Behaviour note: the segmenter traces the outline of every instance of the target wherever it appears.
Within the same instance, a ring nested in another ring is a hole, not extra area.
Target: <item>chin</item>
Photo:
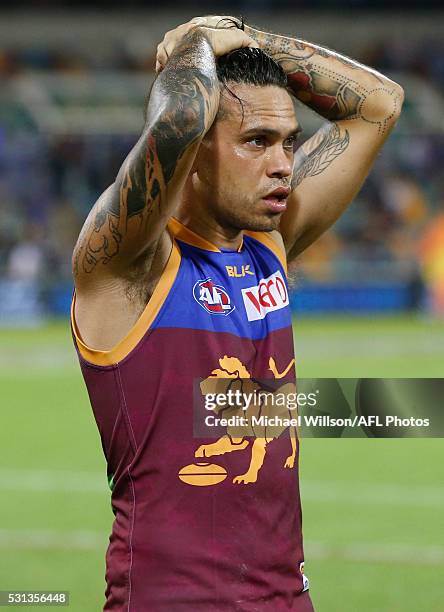
[[[261,231],[268,232],[279,229],[281,214],[276,215],[260,217],[256,219],[250,219],[244,223],[243,229],[249,231]]]
[[[279,229],[279,226],[282,213],[264,213],[244,211],[242,215],[234,214],[230,211],[218,217],[220,224],[225,227],[230,227],[234,230],[240,231],[244,230],[249,231],[257,231],[268,232]]]

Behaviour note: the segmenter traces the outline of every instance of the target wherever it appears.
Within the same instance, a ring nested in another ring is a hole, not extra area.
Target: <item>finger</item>
[[[222,16],[212,15],[208,15],[206,16],[196,17],[191,20],[191,23],[210,27],[214,27],[214,25],[211,25],[216,23],[220,20],[225,18]]]
[[[244,47],[259,48],[259,45],[254,39],[247,35],[242,32],[242,45],[240,46]]]
[[[171,33],[171,31],[167,31],[164,35],[162,40],[157,46],[157,52],[159,52],[160,48],[165,45],[166,40],[167,40]]]
[[[176,46],[178,41],[176,40],[171,40],[170,42],[164,45],[163,54],[164,59],[165,57],[165,65],[167,61],[168,61]]]
[[[168,60],[168,55],[163,44],[161,43],[158,47],[158,49],[156,59],[156,67],[158,63],[162,68],[163,68],[166,64]]]
[[[156,58],[160,60],[160,58],[164,58],[165,56],[165,47],[163,42],[159,44],[157,48]]]
[[[203,17],[196,17],[192,19],[189,22],[195,25],[204,25],[207,23],[207,19],[209,18]]]
[[[187,22],[189,23],[183,24],[172,30],[168,31],[164,34],[163,40],[159,43],[158,47],[163,44],[164,46],[170,43],[171,40],[178,40],[188,32],[188,31],[193,28],[197,26],[191,22]]]
[[[238,19],[230,16],[218,15],[212,15],[201,18],[195,18],[196,22],[202,20],[199,24],[218,29],[228,28],[227,29],[236,27],[236,23],[240,23]]]
[[[231,48],[224,51],[233,50],[239,48],[251,47],[252,48],[258,48],[259,46],[257,42],[241,30],[225,29],[223,31],[219,30],[223,38],[219,38],[219,42],[222,43],[222,47],[228,46]]]
[[[179,41],[190,31],[198,26],[193,23],[188,23],[182,25],[166,34],[163,41],[163,47],[168,57],[170,57],[176,46]]]
[[[214,18],[214,27],[219,28],[233,29],[238,27],[240,25],[240,21],[237,19],[233,17],[229,16],[218,16]]]

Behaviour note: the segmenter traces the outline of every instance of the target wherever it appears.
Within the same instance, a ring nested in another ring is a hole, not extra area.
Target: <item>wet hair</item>
[[[216,68],[218,80],[226,89],[229,82],[246,84],[258,86],[266,86],[270,85],[285,88],[287,87],[287,77],[282,67],[273,59],[261,49],[248,47],[237,49],[229,53],[218,58]]]
[[[255,86],[276,86],[284,88],[288,88],[287,76],[282,67],[270,56],[260,48],[245,47],[245,48],[236,49],[223,56],[218,57],[216,63],[216,68],[217,76],[222,88],[228,92],[232,97],[238,101],[241,107],[242,115],[242,123],[244,118],[244,109],[243,100],[232,91],[228,84],[232,83],[245,84]],[[216,118],[220,119],[224,118],[225,112],[221,104]],[[235,22],[232,22],[234,26],[243,29],[243,19],[240,25]]]

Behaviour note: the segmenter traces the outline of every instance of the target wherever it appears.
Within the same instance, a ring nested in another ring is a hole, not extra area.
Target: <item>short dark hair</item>
[[[234,50],[227,54],[217,58],[216,69],[218,79],[222,87],[235,99],[239,102],[242,113],[242,123],[244,118],[244,107],[243,100],[230,89],[228,83],[239,83],[255,86],[276,86],[284,88],[288,86],[286,74],[281,66],[271,57],[259,48],[253,48],[247,47]],[[216,118],[221,119],[225,118],[225,111],[221,105]]]
[[[242,83],[259,86],[263,86],[272,85],[285,88],[287,87],[287,77],[282,67],[270,56],[262,50],[258,48],[245,47],[231,51],[231,52],[218,58],[216,67],[218,80],[226,86],[228,82]]]

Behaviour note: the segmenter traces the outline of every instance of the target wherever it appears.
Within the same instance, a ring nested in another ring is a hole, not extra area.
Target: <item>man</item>
[[[209,382],[217,380],[240,384],[251,379],[250,389],[261,387],[256,381],[282,379],[280,389],[295,381],[291,319],[286,282],[286,265],[330,227],[357,193],[382,145],[399,116],[403,98],[401,87],[381,74],[333,52],[303,41],[264,33],[213,17],[196,19],[167,34],[158,49],[157,78],[151,91],[143,133],[111,184],[92,209],[76,245],[73,262],[76,290],[73,302],[72,323],[81,364],[106,456],[115,519],[107,553],[105,610],[192,612],[313,610],[304,571],[299,494],[297,442],[291,432],[245,436],[229,428],[204,440],[192,433],[202,414],[202,399]],[[295,153],[299,129],[291,93],[329,121]]]

